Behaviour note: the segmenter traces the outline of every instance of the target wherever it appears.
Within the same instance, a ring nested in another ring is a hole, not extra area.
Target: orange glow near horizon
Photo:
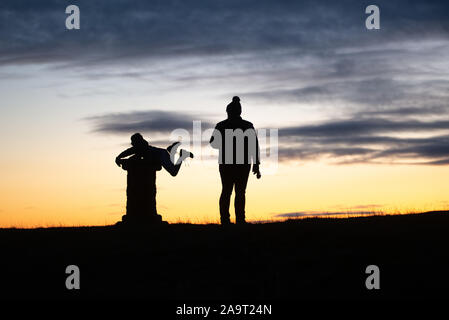
[[[299,212],[313,213],[322,212],[334,213],[339,212],[348,214],[361,211],[380,212],[391,214],[448,209],[446,183],[449,179],[449,170],[442,166],[380,165],[330,165],[320,162],[303,164],[281,163],[276,174],[263,176],[260,180],[250,177],[247,192],[247,217],[249,221],[264,221],[279,220],[275,215]],[[125,212],[126,198],[126,172],[115,166],[112,160],[115,154],[103,150],[87,160],[69,162],[70,155],[62,153],[57,157],[36,159],[32,166],[17,162],[5,164],[0,185],[0,191],[3,196],[0,218],[0,227],[22,227],[79,226],[110,225],[118,221]],[[157,183],[158,188],[157,199],[158,211],[168,222],[217,223],[219,219],[218,202],[221,187],[218,169],[215,165],[205,165],[199,161],[192,160],[181,168],[180,174],[174,178],[164,171],[158,172]],[[233,212],[231,204],[231,217]]]

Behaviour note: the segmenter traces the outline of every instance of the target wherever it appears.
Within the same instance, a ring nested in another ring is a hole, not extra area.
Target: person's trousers
[[[180,169],[182,162],[183,161],[179,158],[176,162],[176,163],[173,162],[169,152],[166,149],[156,148],[157,150],[159,158],[161,164],[163,168],[171,174],[169,175],[175,176],[177,175]]]
[[[219,203],[221,223],[230,223],[230,217],[229,209],[230,205],[230,200],[233,189],[235,189],[235,199],[234,203],[236,219],[237,224],[245,221],[245,194],[251,165],[245,164],[220,164],[219,167],[222,185],[222,190]]]

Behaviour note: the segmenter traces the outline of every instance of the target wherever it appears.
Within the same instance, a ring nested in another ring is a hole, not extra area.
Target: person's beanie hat
[[[238,96],[234,96],[232,100],[232,102],[227,105],[226,111],[230,117],[240,116],[242,111],[241,105],[240,103],[240,99]]]

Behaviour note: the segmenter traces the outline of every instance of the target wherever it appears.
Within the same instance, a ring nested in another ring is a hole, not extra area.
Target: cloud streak
[[[341,164],[358,163],[385,163],[392,164],[396,163],[442,165],[447,164],[449,159],[449,120],[434,120],[422,121],[399,116],[403,113],[396,113],[394,109],[386,112],[362,114],[358,113],[351,118],[329,121],[318,124],[280,128],[279,135],[283,145],[280,149],[280,159],[285,160],[312,160],[324,157]],[[375,114],[392,117],[390,118],[367,117]],[[426,137],[415,137],[417,133],[429,135]],[[430,110],[423,110],[423,114],[428,114]],[[413,115],[420,114],[416,109]]]
[[[280,135],[286,137],[330,137],[355,136],[355,138],[362,136],[384,133],[399,132],[406,132],[427,131],[449,129],[449,120],[425,121],[414,120],[402,121],[395,121],[384,119],[378,119],[374,118],[370,119],[360,119],[355,118],[336,121],[332,121],[321,124],[313,125],[308,125],[296,127],[290,127],[284,128],[280,131]]]
[[[316,124],[302,125],[280,128],[279,133],[279,160],[284,161],[290,161],[303,162],[324,159],[332,163],[339,164],[369,163],[376,164],[411,164],[444,165],[449,164],[449,120],[435,120],[421,121],[406,117],[402,120],[396,119],[398,114],[394,109],[387,112],[371,112],[367,114],[356,113],[350,118],[333,120]],[[124,134],[129,135],[135,132],[140,132],[158,135],[169,135],[174,129],[184,129],[192,133],[193,120],[201,120],[198,115],[177,111],[148,110],[123,113],[112,113],[89,117],[83,119],[91,124],[93,132],[104,134]],[[203,130],[215,127],[214,123],[203,119],[201,123]],[[426,137],[414,137],[418,133],[431,134]],[[423,110],[422,114],[434,114],[428,110]],[[420,113],[416,110],[411,114],[416,115]],[[382,117],[367,117],[377,115]]]
[[[167,134],[174,130],[179,128],[188,130],[191,129],[194,120],[200,120],[200,118],[190,113],[170,111],[156,110],[150,110],[148,111],[138,111],[122,113],[113,113],[94,116],[84,118],[84,120],[91,124],[94,132],[100,133],[117,134],[131,134],[136,132],[155,133]],[[213,125],[207,121],[202,121],[203,125],[210,127]]]
[[[274,215],[275,218],[289,218],[310,217],[331,216],[348,215],[372,215],[376,214],[376,212],[370,211],[359,211],[337,212],[320,212],[310,211],[308,212],[299,212],[283,213]]]
[[[448,12],[448,3],[443,1],[390,1],[380,0],[375,3],[382,8],[382,31],[367,38],[364,26],[365,6],[358,1],[320,1],[288,1],[253,0],[245,1],[229,0],[225,2],[201,0],[197,1],[181,1],[175,0],[153,1],[135,0],[131,1],[107,0],[92,1],[80,0],[76,2],[81,10],[81,32],[68,32],[64,27],[64,3],[54,0],[34,2],[11,0],[3,0],[0,6],[0,65],[64,62],[72,64],[107,63],[149,58],[222,55],[263,52],[277,50],[294,49],[304,53],[317,51],[322,54],[355,42],[362,46],[373,41],[392,41],[412,36],[419,40],[423,35],[444,36],[449,23],[443,12]],[[345,73],[350,70],[347,65],[341,65],[339,71]]]

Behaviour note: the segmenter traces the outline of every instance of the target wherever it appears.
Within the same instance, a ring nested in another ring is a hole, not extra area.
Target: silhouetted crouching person
[[[138,132],[131,137],[132,147],[122,152],[116,159],[116,164],[127,171],[127,196],[126,215],[122,216],[122,221],[127,223],[137,225],[142,224],[157,224],[163,222],[161,216],[157,213],[156,204],[156,171],[160,171],[163,167],[173,176],[177,175],[183,160],[189,157],[193,158],[193,154],[182,149],[180,151],[180,156],[176,163],[171,162],[180,143],[176,142],[166,149],[157,148],[149,145]],[[130,156],[127,160],[123,158]]]
[[[236,221],[237,225],[246,223],[245,216],[245,198],[246,190],[251,164],[253,165],[253,172],[260,179],[260,175],[259,167],[260,161],[258,139],[254,127],[252,123],[241,118],[241,107],[239,97],[234,97],[232,101],[227,107],[226,111],[228,115],[227,119],[218,123],[210,140],[211,147],[219,149],[219,169],[222,185],[222,190],[219,202],[221,224],[230,224],[230,215],[229,210],[232,191],[235,189],[235,202],[234,202]]]

